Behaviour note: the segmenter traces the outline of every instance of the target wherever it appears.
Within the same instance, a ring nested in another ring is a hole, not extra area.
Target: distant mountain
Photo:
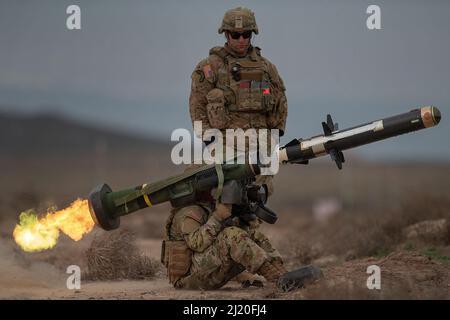
[[[56,114],[43,113],[29,116],[19,114],[5,113],[0,113],[0,154],[7,155],[32,155],[62,153],[88,153],[93,152],[97,153],[122,152],[139,149],[143,152],[166,152],[170,149],[170,145],[162,141],[120,132],[77,122]]]

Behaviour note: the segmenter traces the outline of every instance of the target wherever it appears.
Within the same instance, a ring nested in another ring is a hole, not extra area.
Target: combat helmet
[[[243,7],[236,7],[238,8],[231,9],[226,12],[223,18],[222,23],[218,31],[220,35],[225,31],[245,31],[250,30],[257,34],[258,34],[258,27],[256,23],[255,15],[250,9]]]

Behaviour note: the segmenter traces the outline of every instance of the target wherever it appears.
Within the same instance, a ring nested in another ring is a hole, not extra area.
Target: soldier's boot
[[[286,292],[302,288],[307,284],[324,277],[320,269],[316,267],[309,265],[287,273],[287,271],[282,264],[278,261],[271,262],[265,261],[262,266],[258,269],[257,273],[263,276],[267,281],[275,283],[279,289]]]
[[[258,275],[254,274],[251,273],[247,271],[244,271],[238,275],[234,278],[237,282],[241,284],[242,288],[247,288],[251,286],[259,287],[263,287],[264,286],[262,281]]]
[[[287,272],[287,270],[282,266],[280,262],[276,261],[272,262],[266,260],[256,272],[258,274],[262,276],[269,282],[277,283],[281,276]]]
[[[271,262],[266,261],[261,267],[258,271],[257,273],[263,276],[267,281],[272,282],[277,282],[280,277],[284,274],[288,272],[280,260],[276,260]]]
[[[286,268],[285,268],[283,264],[280,260],[276,260],[271,263],[276,267],[274,268],[276,268],[283,274],[284,274],[288,272]]]

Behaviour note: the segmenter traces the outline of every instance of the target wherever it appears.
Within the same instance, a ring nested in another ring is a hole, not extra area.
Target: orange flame
[[[89,212],[88,201],[81,199],[77,199],[68,207],[62,210],[49,212],[45,217],[39,218],[33,210],[22,212],[19,218],[20,222],[16,226],[13,233],[14,238],[17,244],[25,251],[29,252],[40,251],[53,248],[56,244],[61,231],[75,241],[80,240],[84,235],[92,230],[95,224],[91,217]]]

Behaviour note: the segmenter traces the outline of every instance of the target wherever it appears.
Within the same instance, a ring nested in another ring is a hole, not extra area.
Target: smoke
[[[18,250],[15,250],[12,242],[3,239],[0,243],[0,298],[31,298],[35,297],[40,298],[46,298],[38,295],[34,290],[39,289],[52,289],[65,288],[66,284],[66,277],[64,273],[54,266],[46,262],[38,261],[34,261]]]

